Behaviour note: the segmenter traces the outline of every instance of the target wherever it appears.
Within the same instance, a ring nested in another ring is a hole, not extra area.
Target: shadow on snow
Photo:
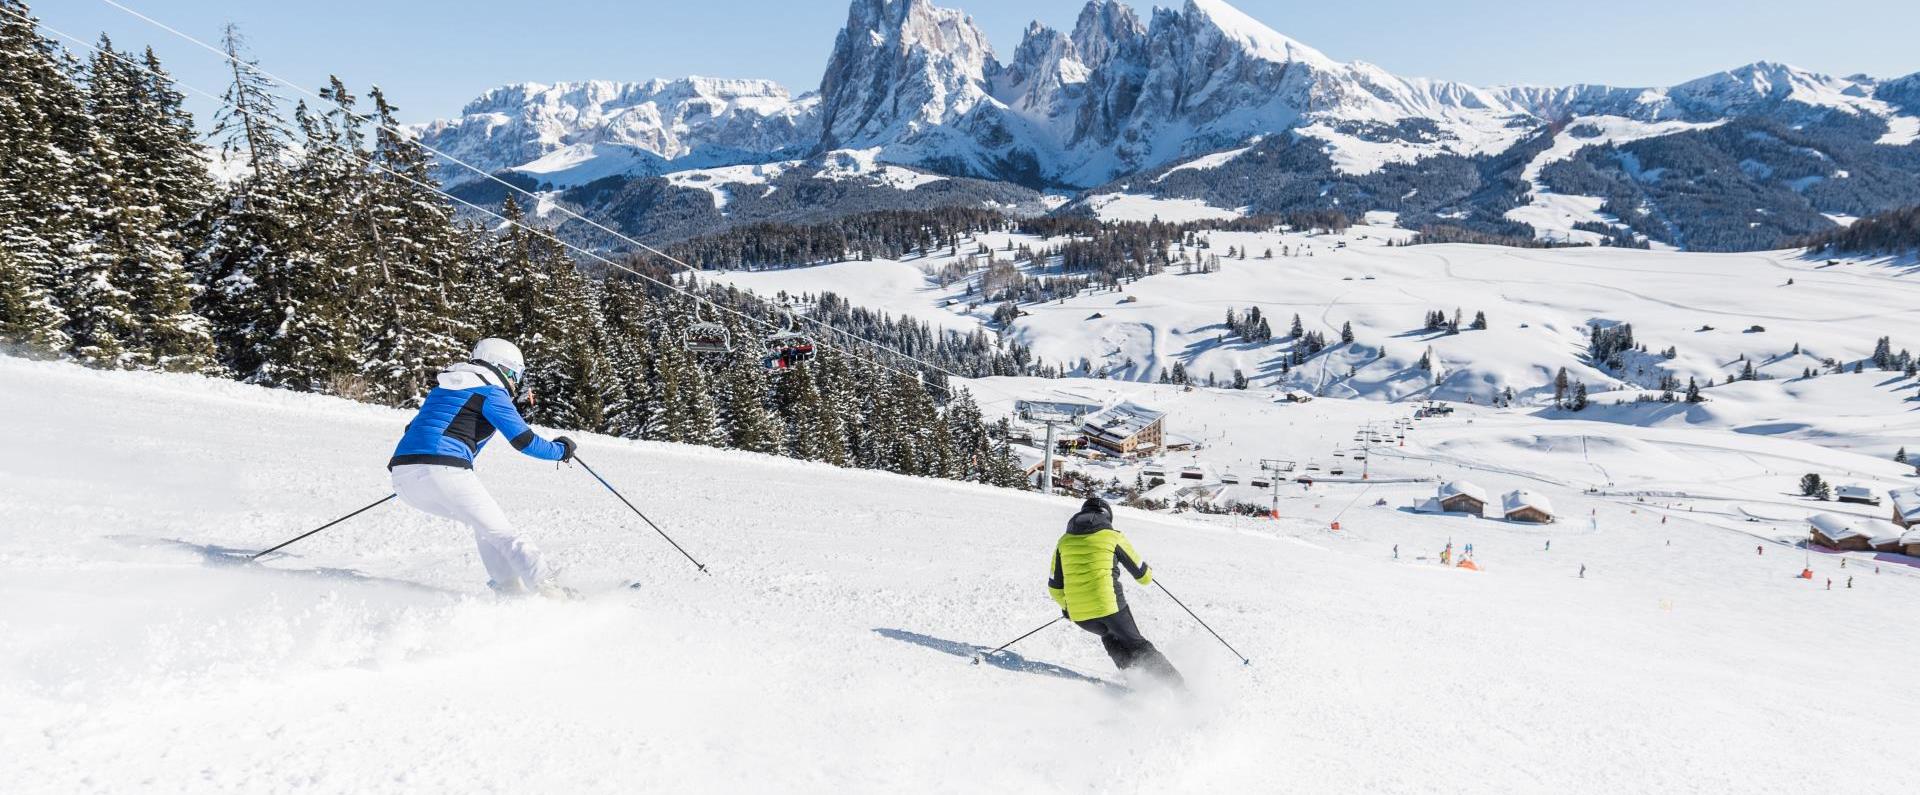
[[[359,583],[403,588],[423,593],[451,596],[465,596],[462,592],[445,589],[405,580],[373,576],[357,570],[338,568],[284,569],[263,566],[251,558],[257,550],[246,550],[211,544],[201,544],[178,539],[168,539],[133,536],[111,536],[110,540],[129,546],[170,549],[198,555],[204,564],[212,567],[255,570],[308,579]],[[271,560],[289,556],[284,553],[275,553],[262,560]]]
[[[1118,692],[1124,692],[1129,689],[1122,684],[1089,675],[1055,664],[1031,660],[1011,651],[1004,651],[982,659],[986,664],[1008,671],[1028,673],[1097,685]],[[965,659],[971,659],[992,649],[899,629],[877,628],[873,631],[884,637],[909,643]]]

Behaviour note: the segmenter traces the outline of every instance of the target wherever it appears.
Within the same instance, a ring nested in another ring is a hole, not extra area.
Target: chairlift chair
[[[816,347],[813,337],[795,329],[792,314],[790,310],[786,317],[785,328],[765,337],[767,355],[764,361],[768,370],[777,373],[787,371],[815,357]]]
[[[731,334],[722,324],[710,322],[698,322],[691,325],[685,333],[685,349],[693,353],[710,354],[725,354],[732,353]]]

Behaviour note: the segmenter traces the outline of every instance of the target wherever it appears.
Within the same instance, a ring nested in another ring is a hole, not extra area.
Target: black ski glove
[[[554,443],[562,447],[562,453],[561,462],[569,462],[573,459],[577,449],[577,443],[567,437],[564,436],[555,438]]]

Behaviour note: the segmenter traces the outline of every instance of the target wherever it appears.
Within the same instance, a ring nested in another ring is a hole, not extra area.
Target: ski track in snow
[[[1194,692],[1183,699],[1147,687],[1126,696],[1092,680],[1121,681],[1089,634],[1059,626],[1021,643],[1000,665],[968,666],[966,655],[1015,637],[1056,614],[1043,589],[1047,553],[1073,501],[725,452],[584,437],[582,454],[715,571],[703,578],[582,473],[521,458],[497,442],[480,472],[509,513],[590,596],[580,604],[491,599],[466,532],[393,503],[252,566],[225,561],[314,527],[387,491],[382,465],[406,413],[189,377],[115,373],[0,358],[5,447],[0,449],[0,566],[0,770],[11,791],[901,791],[1493,791],[1900,792],[1920,695],[1880,684],[1907,669],[1916,578],[1859,574],[1863,589],[1827,592],[1788,577],[1802,562],[1784,546],[1764,557],[1711,516],[1657,525],[1613,499],[1549,489],[1569,522],[1545,529],[1360,505],[1343,515],[1343,533],[1323,529],[1351,491],[1285,500],[1282,521],[1195,521],[1123,510],[1118,518],[1167,585],[1255,662],[1243,667],[1160,593],[1128,587],[1142,627],[1187,673]],[[1501,451],[1501,420],[1429,427],[1423,445]],[[1449,539],[1474,540],[1485,573],[1454,573],[1425,561]],[[1848,736],[1848,762],[1779,749]],[[1373,492],[1399,505],[1429,486],[1380,484]],[[1837,681],[1808,673],[1838,668],[1863,674]]]

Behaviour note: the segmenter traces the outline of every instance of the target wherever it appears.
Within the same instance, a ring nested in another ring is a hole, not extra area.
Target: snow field
[[[8,446],[0,450],[0,565],[0,770],[14,791],[786,790],[1113,791],[1285,788],[1394,791],[1800,791],[1808,782],[1852,792],[1899,792],[1902,739],[1915,729],[1920,696],[1875,684],[1907,663],[1902,637],[1920,581],[1895,567],[1848,592],[1787,579],[1800,555],[1685,516],[1662,528],[1624,504],[1538,484],[1569,517],[1598,510],[1597,531],[1576,520],[1543,529],[1397,511],[1420,485],[1386,487],[1345,514],[1341,534],[1324,530],[1335,495],[1289,499],[1282,521],[1194,521],[1122,510],[1118,520],[1167,584],[1255,662],[1244,668],[1159,593],[1129,589],[1140,623],[1194,682],[1189,699],[1148,691],[1123,695],[1080,678],[1118,679],[1091,636],[1059,626],[1014,647],[1029,669],[966,665],[965,654],[1006,641],[1055,615],[1042,587],[1049,548],[1074,501],[722,452],[585,437],[582,453],[716,572],[703,578],[583,475],[494,450],[480,470],[509,513],[590,595],[586,602],[498,601],[488,596],[466,532],[390,504],[255,566],[221,563],[220,550],[262,548],[384,494],[382,464],[405,413],[194,378],[113,373],[0,358]],[[1428,560],[1449,539],[1474,542],[1484,574],[1441,569]],[[1848,762],[1778,750],[1848,735]],[[1872,699],[1842,697],[1828,675],[1854,671]],[[1320,400],[1299,409],[1348,413],[1373,405]]]
[[[1912,383],[1878,379],[1822,395],[1837,401],[1832,408],[1797,413],[1790,394],[1827,383],[1790,381],[1826,357],[1849,362],[1869,355],[1878,336],[1891,336],[1897,349],[1914,347],[1912,269],[1887,260],[1845,260],[1834,266],[1790,252],[1724,255],[1596,249],[1525,250],[1473,245],[1389,246],[1409,233],[1381,226],[1356,226],[1343,234],[1205,232],[1210,249],[1188,249],[1188,257],[1222,256],[1220,273],[1183,274],[1179,265],[1113,292],[1086,293],[1069,300],[1027,305],[1009,333],[1047,362],[1076,364],[1084,355],[1119,379],[1150,380],[1177,361],[1202,380],[1208,372],[1227,380],[1237,367],[1259,384],[1376,400],[1473,399],[1483,404],[1510,386],[1528,403],[1545,402],[1561,366],[1598,393],[1630,385],[1585,360],[1589,324],[1631,323],[1650,353],[1676,347],[1677,359],[1642,362],[1623,375],[1633,384],[1652,387],[1663,369],[1681,379],[1723,382],[1750,358],[1759,372],[1780,380],[1738,387],[1781,413],[1856,414],[1912,397]],[[948,249],[899,261],[852,262],[795,270],[710,273],[709,277],[758,292],[833,290],[854,302],[952,327],[955,317],[985,327],[995,307],[965,305],[964,281],[941,289],[928,276],[985,244],[1003,259],[1009,242],[1043,248],[1063,241],[994,233],[963,241],[957,258]],[[1352,322],[1359,345],[1339,348],[1282,378],[1285,344],[1248,345],[1224,328],[1225,312],[1259,306],[1281,339],[1296,312],[1306,327],[1337,342],[1342,324]],[[1421,317],[1430,309],[1487,313],[1490,329],[1449,336],[1421,329]],[[1437,361],[1439,381],[1414,367],[1430,347]],[[1247,259],[1227,258],[1229,249],[1246,249]],[[907,265],[923,274],[917,285]]]

